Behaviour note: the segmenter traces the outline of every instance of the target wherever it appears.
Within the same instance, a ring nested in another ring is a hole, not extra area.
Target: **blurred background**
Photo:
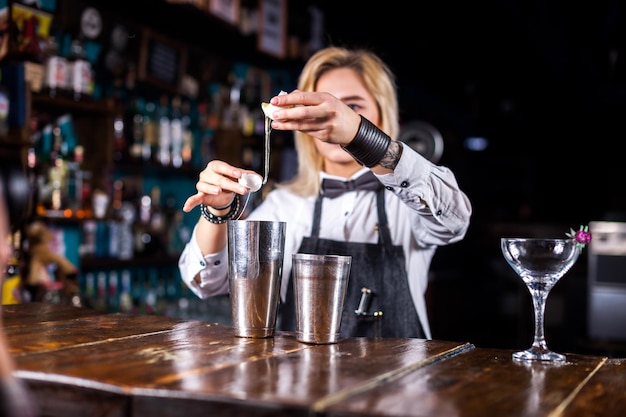
[[[222,298],[201,304],[181,288],[176,269],[176,257],[198,214],[176,213],[193,186],[199,168],[216,155],[260,170],[262,116],[258,104],[279,91],[294,89],[300,69],[311,52],[329,44],[368,48],[379,54],[397,76],[403,140],[437,163],[450,167],[475,208],[472,223],[464,241],[439,249],[432,264],[428,299],[434,338],[470,342],[482,347],[527,348],[532,340],[533,321],[531,299],[525,286],[500,255],[499,237],[514,236],[560,237],[581,225],[596,224],[598,246],[588,248],[550,295],[547,306],[546,337],[553,350],[626,356],[626,231],[626,193],[621,141],[626,135],[626,66],[625,57],[626,27],[624,3],[617,0],[580,4],[502,0],[368,3],[352,0],[133,1],[133,7],[119,0],[3,1],[0,9],[9,28],[2,80],[11,100],[11,115],[7,133],[2,135],[2,162],[21,158],[38,193],[37,208],[22,221],[44,220],[56,237],[57,248],[79,267],[78,281],[87,301],[97,308],[176,315],[228,321],[228,307]],[[111,198],[104,217],[94,217],[91,196],[77,207],[52,207],[45,191],[49,185],[50,149],[42,146],[49,126],[67,127],[68,114],[73,125],[59,142],[85,148],[80,171],[92,193],[98,190]],[[135,117],[179,119],[181,109],[190,109],[193,151],[176,166],[176,159],[133,153]],[[24,63],[36,63],[44,74],[49,56],[88,61],[93,74],[92,89],[75,91],[51,98],[50,85],[16,91],[15,73],[24,77]],[[49,31],[39,41],[57,40],[55,52],[27,49],[28,25],[16,20],[15,7],[28,14],[35,10]],[[288,135],[274,137],[272,180],[279,181],[293,173],[293,146]],[[106,242],[126,242],[124,233],[131,233],[133,245],[126,251]],[[23,236],[15,238],[17,252],[29,253]],[[140,201],[149,201],[143,210],[158,221],[143,220]],[[154,238],[149,246],[140,241],[148,234]],[[131,224],[122,220],[126,214],[135,216]],[[271,37],[282,27],[279,43]],[[30,154],[36,162],[25,162]]]
[[[498,237],[515,235],[560,237],[568,230],[593,221],[621,222],[626,220],[626,195],[622,153],[617,147],[626,134],[623,121],[626,114],[625,18],[623,2],[607,1],[584,5],[557,2],[493,1],[464,2],[451,0],[407,5],[389,1],[370,8],[359,2],[341,2],[347,7],[327,13],[328,41],[338,44],[359,45],[376,50],[397,75],[402,123],[410,129],[414,121],[426,121],[442,134],[444,146],[439,163],[453,169],[462,188],[468,193],[475,210],[469,233],[463,242],[439,249],[432,268],[431,317],[435,338],[468,340],[483,346],[521,347],[530,342],[532,326],[531,301],[526,289],[501,258]],[[549,343],[560,349],[576,351],[623,351],[623,333],[605,329],[598,321],[619,321],[626,327],[621,306],[614,308],[593,296],[603,284],[596,282],[599,268],[603,277],[610,276],[608,292],[625,303],[622,293],[626,277],[623,260],[623,229],[610,231],[610,256],[604,256],[606,248],[585,252],[576,265],[554,289],[547,306],[547,335]],[[428,142],[427,133],[412,136]],[[598,233],[599,240],[608,238]],[[329,9],[333,2],[324,2]]]
[[[575,6],[555,1],[538,2],[482,0],[477,2],[447,1],[416,5],[410,10],[388,1],[384,7],[367,8],[357,2],[340,12],[333,9],[326,17],[329,41],[373,48],[387,61],[397,75],[403,122],[419,119],[432,123],[444,135],[445,149],[441,162],[453,166],[477,206],[477,216],[494,221],[499,219],[583,222],[608,216],[619,216],[626,204],[622,187],[621,154],[610,149],[624,134],[623,117],[626,100],[626,72],[623,53],[626,39],[623,4],[617,1],[598,2],[593,5]],[[473,138],[486,138],[485,152],[473,152]]]

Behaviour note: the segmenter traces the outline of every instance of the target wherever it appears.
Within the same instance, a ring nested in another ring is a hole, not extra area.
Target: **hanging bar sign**
[[[258,36],[258,49],[282,59],[286,56],[287,14],[287,0],[262,0],[260,8],[260,26]]]
[[[179,88],[182,75],[185,68],[187,56],[185,47],[175,42],[157,35],[151,31],[146,29],[143,33],[142,45],[140,53],[139,77],[140,79],[152,82],[165,88],[176,90]]]

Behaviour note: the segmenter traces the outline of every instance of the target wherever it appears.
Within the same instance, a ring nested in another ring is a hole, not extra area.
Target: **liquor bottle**
[[[121,274],[121,291],[119,301],[119,305],[120,311],[127,313],[131,311],[133,306],[132,297],[132,281],[131,271],[127,269],[124,269]]]
[[[166,222],[165,213],[162,207],[161,200],[161,190],[159,186],[155,186],[151,189],[150,198],[151,196],[150,219],[149,232],[151,236],[151,253],[163,253],[166,228]]]
[[[55,140],[60,140],[60,151],[64,158],[70,160],[74,158],[75,149],[78,143],[78,138],[74,126],[73,118],[70,113],[66,113],[57,118],[56,123],[58,129],[58,133],[56,129],[52,132],[55,134]]]
[[[113,117],[113,159],[114,161],[119,162],[125,161],[129,159],[129,148],[128,141],[126,136],[127,130],[125,126],[126,124],[126,120],[119,97],[116,100],[115,113]]]
[[[180,168],[183,163],[183,157],[182,153],[183,145],[183,130],[182,111],[181,107],[182,105],[180,96],[175,96],[172,100],[172,107],[170,120],[171,144],[171,163],[173,167]]]
[[[30,190],[29,217],[26,222],[29,222],[33,220],[33,216],[35,216],[40,203],[39,199],[40,195],[38,176],[39,161],[35,146],[27,148],[26,169]]]
[[[92,94],[93,94],[94,82],[93,72],[91,64],[86,58],[84,52],[83,44],[80,38],[75,38],[71,43],[70,49],[69,68],[69,84],[74,100],[78,101],[91,98]]]
[[[96,279],[96,295],[94,303],[94,308],[101,311],[105,311],[107,307],[107,275],[105,271],[98,271]]]
[[[60,116],[56,121],[56,125],[53,129],[53,134],[55,142],[55,146],[59,149],[55,162],[55,166],[62,168],[64,177],[62,184],[61,195],[61,209],[65,210],[69,209],[64,216],[76,216],[78,212],[83,213],[83,176],[82,165],[84,157],[84,147],[78,144],[78,139],[74,127],[73,119],[71,114],[67,113]]]
[[[119,282],[119,278],[117,270],[110,270],[108,277],[108,285],[106,297],[107,297],[106,303],[107,307],[107,311],[112,312],[118,312],[119,310],[120,298],[119,289],[121,286]]]
[[[67,93],[69,70],[69,64],[68,59],[58,54],[58,44],[56,39],[54,36],[50,36],[47,42],[45,52],[44,72],[43,87],[43,91],[53,98],[58,97]]]
[[[96,276],[94,272],[87,272],[85,275],[85,295],[84,299],[86,307],[90,308],[94,308],[96,304],[97,297],[96,284]]]
[[[53,146],[53,134],[52,136],[53,125],[50,123],[46,123],[42,128],[36,144],[36,151],[37,157],[40,162],[45,165],[49,163],[52,152]]]
[[[49,208],[56,212],[61,212],[67,205],[68,164],[67,166],[65,143],[61,134],[61,130],[58,126],[54,126],[52,130],[53,138],[53,148],[51,156],[51,166],[48,172],[48,182],[51,188],[51,192]]]
[[[158,162],[163,166],[169,166],[171,163],[171,150],[172,144],[171,131],[171,127],[169,113],[168,99],[167,95],[161,95],[160,104],[158,111]]]
[[[137,210],[138,214],[137,221],[133,224],[134,250],[135,254],[142,255],[153,254],[154,250],[153,246],[154,244],[150,228],[152,203],[150,194],[145,194],[140,197]]]
[[[184,222],[182,211],[176,211],[169,224],[169,228],[167,234],[167,251],[170,256],[175,256],[181,253],[186,243],[190,239],[192,231]]]
[[[126,120],[124,124],[124,128],[126,132],[126,136],[129,141],[128,146],[128,157],[131,162],[139,162],[142,158],[142,147],[144,140],[143,113],[144,104],[142,99],[136,98],[131,101],[131,105],[128,108],[126,115]]]
[[[84,159],[84,149],[82,145],[77,145],[74,150],[72,159],[67,162],[68,172],[68,188],[67,192],[68,202],[68,207],[71,209],[73,216],[80,217],[84,217],[85,213],[84,196],[84,184],[85,174],[82,168],[82,164]]]
[[[158,124],[155,115],[155,111],[156,107],[155,103],[150,101],[145,104],[142,120],[143,131],[143,135],[142,151],[141,151],[143,162],[149,162],[155,160],[157,155],[156,151],[158,142]]]
[[[133,226],[135,222],[136,214],[136,210],[132,203],[128,201],[123,201],[119,213],[120,219],[119,232],[120,246],[118,256],[119,259],[123,259],[125,260],[130,259],[134,256],[135,250],[133,238]]]
[[[122,226],[121,217],[121,212],[123,201],[123,180],[118,179],[113,182],[113,197],[111,205],[111,218],[107,223],[109,231],[109,256],[119,259],[121,250],[122,242],[121,230]]]
[[[181,151],[182,161],[183,165],[187,165],[191,164],[193,155],[194,145],[194,136],[191,124],[191,106],[189,102],[185,101],[182,106],[182,116],[181,120],[182,124],[182,147]]]

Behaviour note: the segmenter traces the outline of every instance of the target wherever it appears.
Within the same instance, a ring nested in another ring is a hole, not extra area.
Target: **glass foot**
[[[526,350],[516,352],[512,354],[513,359],[523,361],[539,361],[558,362],[562,362],[566,360],[565,355],[554,352],[549,350],[535,349],[531,348]]]

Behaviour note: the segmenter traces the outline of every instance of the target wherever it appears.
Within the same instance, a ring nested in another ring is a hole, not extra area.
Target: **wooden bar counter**
[[[570,354],[564,364],[520,363],[513,361],[509,350],[477,348],[469,343],[418,339],[375,339],[349,338],[332,345],[308,345],[296,341],[294,333],[278,332],[274,338],[252,339],[233,337],[231,327],[200,321],[188,321],[160,316],[135,316],[121,313],[107,314],[87,309],[39,303],[3,305],[3,323],[17,367],[16,376],[26,382],[37,402],[42,416],[156,417],[161,416],[423,416],[623,416],[626,409],[626,360]]]

